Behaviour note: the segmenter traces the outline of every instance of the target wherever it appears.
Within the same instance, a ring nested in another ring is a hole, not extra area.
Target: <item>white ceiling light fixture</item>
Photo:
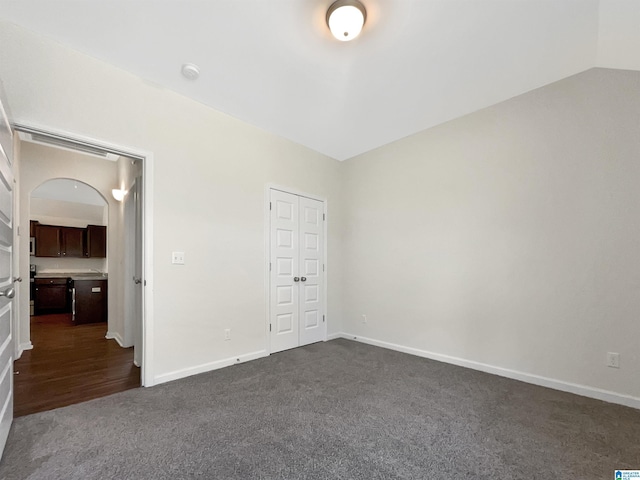
[[[335,38],[341,41],[350,41],[357,37],[360,33],[366,20],[366,10],[363,4],[357,0],[338,0],[331,5],[327,12],[326,20],[331,32]]]

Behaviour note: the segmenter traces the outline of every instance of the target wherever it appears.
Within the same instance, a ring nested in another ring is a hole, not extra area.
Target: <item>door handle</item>
[[[294,282],[297,282],[301,279],[299,277],[294,277]]]
[[[141,284],[142,280],[138,278],[134,277],[133,279],[135,284],[138,285],[136,284]]]
[[[308,279],[307,278],[303,276],[302,278],[301,276],[301,281],[304,282]]]
[[[16,282],[22,282],[22,278],[20,277],[14,277],[13,280],[14,284]]]
[[[14,298],[15,293],[15,289],[12,287],[10,287],[3,291],[0,291],[0,297],[4,296],[5,297],[10,299]]]

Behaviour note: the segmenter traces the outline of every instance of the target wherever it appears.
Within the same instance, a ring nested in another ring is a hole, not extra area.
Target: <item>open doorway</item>
[[[29,226],[29,249],[24,249],[20,259],[21,272],[25,263],[34,277],[34,287],[27,292],[28,304],[21,298],[21,305],[28,305],[28,309],[21,309],[19,333],[23,356],[15,363],[15,408],[16,416],[79,402],[141,385],[142,343],[134,333],[142,329],[142,302],[130,309],[127,304],[132,293],[126,291],[135,283],[124,274],[128,263],[143,265],[140,257],[126,257],[125,238],[130,236],[126,222],[139,223],[141,232],[142,215],[125,220],[125,209],[130,195],[129,190],[141,173],[141,160],[114,154],[108,159],[64,146],[29,140],[20,143],[21,226]],[[134,359],[134,346],[138,347],[138,360]],[[29,250],[35,255],[27,257]]]

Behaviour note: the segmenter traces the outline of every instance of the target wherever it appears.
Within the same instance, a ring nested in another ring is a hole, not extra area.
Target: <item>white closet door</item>
[[[299,219],[298,196],[274,190],[271,190],[270,231],[270,260],[271,264],[270,285],[270,308],[271,352],[273,353],[299,346],[299,304],[298,300],[299,292]],[[297,283],[293,278],[298,278]]]
[[[276,190],[270,190],[270,330],[271,353],[325,340],[326,336],[326,327],[324,311],[324,297],[325,293],[324,276],[324,206],[323,202]]]
[[[322,202],[300,196],[299,200],[300,276],[300,291],[299,300],[300,322],[299,345],[305,345],[325,340],[325,327],[323,307],[324,289],[323,261],[324,243],[323,213],[324,207]]]

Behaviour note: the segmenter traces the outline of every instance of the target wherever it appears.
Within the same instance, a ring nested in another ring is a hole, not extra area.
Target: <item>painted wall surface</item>
[[[640,397],[640,353],[638,349],[640,300],[640,187],[640,72],[594,69],[386,146],[346,162],[344,174],[344,276],[344,329],[350,334],[633,396]],[[605,366],[606,351],[620,353],[620,370]]]
[[[602,67],[635,70],[640,70],[640,3],[636,0],[599,0],[599,28],[597,62],[597,66]]]
[[[271,182],[328,198],[328,331],[340,331],[341,292],[340,281],[341,254],[338,246],[340,223],[339,163],[320,154],[251,126],[169,91],[158,88],[123,71],[3,22],[0,28],[0,71],[15,120],[38,124],[150,152],[154,154],[153,232],[154,254],[154,375],[159,380],[215,366],[218,361],[265,350],[267,339],[265,280],[265,185]],[[171,264],[171,251],[186,251],[186,265],[177,266]],[[232,340],[224,341],[224,328],[232,328]]]
[[[107,229],[107,254],[106,269],[109,273],[109,293],[108,298],[109,320],[109,329],[114,321],[122,316],[122,305],[116,301],[116,293],[121,287],[121,273],[116,262],[116,243],[110,240],[118,237],[117,225],[118,207],[110,192],[117,180],[117,167],[115,162],[107,161],[83,154],[70,152],[22,141],[20,151],[20,170],[19,174],[20,194],[20,223],[27,234],[20,237],[20,277],[29,278],[29,263],[36,263],[40,270],[56,271],[105,269],[105,261],[101,259],[48,259],[29,256],[29,237],[28,230],[32,200],[39,204],[42,199],[31,199],[31,192],[40,185],[48,180],[56,178],[72,178],[83,182],[95,188],[107,201],[109,218]],[[20,315],[18,336],[20,345],[30,341],[29,328],[29,283],[23,281],[20,287],[19,311]]]
[[[90,205],[66,201],[32,197],[30,204],[31,220],[39,221],[43,223],[46,221],[54,225],[59,225],[81,227],[85,227],[89,224],[100,225],[104,225],[104,213],[105,207],[101,207],[96,205]]]

